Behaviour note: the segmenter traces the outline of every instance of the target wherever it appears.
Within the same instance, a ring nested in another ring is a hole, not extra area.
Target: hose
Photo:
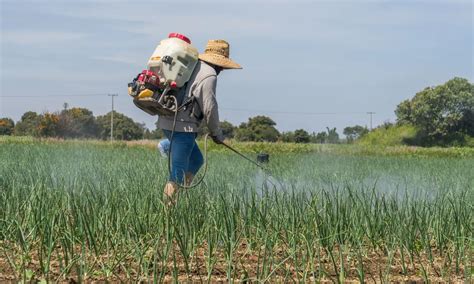
[[[206,134],[204,140],[204,171],[202,175],[198,181],[193,184],[189,185],[185,185],[184,182],[185,177],[185,173],[183,173],[183,184],[175,183],[181,188],[186,189],[190,189],[196,187],[200,184],[201,184],[205,177],[207,173],[208,163],[208,153],[207,148],[208,138],[208,134]],[[171,165],[171,160],[173,140],[174,135],[176,126],[178,112],[179,112],[180,108],[177,107],[177,98],[173,96],[170,97],[173,98],[174,102],[173,102],[175,106],[173,124],[172,129],[170,137],[170,146],[168,156],[168,169],[170,177],[172,176]]]
[[[196,187],[201,184],[205,177],[207,173],[208,165],[208,151],[207,147],[209,134],[206,134],[204,140],[204,171],[202,175],[199,180],[195,183],[190,185],[181,184],[177,183],[178,187],[186,189],[190,189]],[[170,178],[172,174],[171,167],[171,160],[173,140],[174,135],[176,126],[178,112],[179,112],[180,108],[176,107],[174,109],[174,116],[172,129],[170,137],[170,146],[168,156],[168,169]],[[221,144],[239,156],[253,164],[264,171],[265,173],[269,174],[268,170],[260,164],[251,159],[244,155],[240,152],[226,143],[222,142]],[[170,97],[174,99],[173,100],[174,105],[177,106],[177,98],[173,96]]]

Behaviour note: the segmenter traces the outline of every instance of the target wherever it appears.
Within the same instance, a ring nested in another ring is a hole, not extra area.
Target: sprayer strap
[[[191,96],[182,103],[180,107],[179,105],[178,111],[180,111],[184,109],[195,102],[195,97],[193,96]]]
[[[179,111],[186,109],[187,107],[196,103],[196,98],[191,92],[189,96],[189,97],[186,98],[178,108],[178,112]],[[201,84],[206,79],[217,75],[212,74],[210,75],[208,75],[201,79],[197,85]],[[187,81],[183,88],[187,91],[188,83]]]

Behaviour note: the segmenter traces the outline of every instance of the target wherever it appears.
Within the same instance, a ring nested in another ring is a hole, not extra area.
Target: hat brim
[[[242,69],[242,67],[238,64],[230,59],[226,57],[213,54],[208,54],[204,53],[206,54],[199,54],[199,59],[208,63],[221,67],[225,69]]]

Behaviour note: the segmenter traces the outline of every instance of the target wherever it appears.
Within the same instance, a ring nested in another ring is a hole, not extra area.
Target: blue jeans
[[[184,174],[187,173],[194,175],[199,171],[204,162],[202,154],[195,140],[197,133],[183,132],[174,132],[172,141],[171,140],[171,131],[167,130],[163,130],[164,134],[172,143],[171,150],[171,173],[169,180],[180,184],[184,184]]]

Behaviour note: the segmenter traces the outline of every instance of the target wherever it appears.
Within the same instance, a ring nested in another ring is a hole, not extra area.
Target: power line
[[[309,115],[331,115],[350,114],[366,114],[366,112],[294,112],[286,111],[266,110],[247,109],[233,108],[221,108],[219,109],[226,110],[234,111],[251,112],[269,113],[280,114],[288,114]]]
[[[296,115],[355,115],[370,114],[370,124],[372,129],[372,116],[376,112],[308,112],[288,111],[268,110],[256,109],[234,108],[228,108],[222,107],[219,109],[230,111],[246,112],[255,113],[283,114]],[[107,93],[97,93],[95,94],[74,94],[52,95],[18,95],[14,96],[10,95],[0,95],[0,98],[31,98],[54,97],[88,97],[111,96]]]
[[[102,94],[82,94],[56,95],[14,95],[16,96],[10,95],[4,95],[0,96],[2,98],[27,98],[54,97],[83,97],[102,96],[106,96],[109,94],[104,93]]]

